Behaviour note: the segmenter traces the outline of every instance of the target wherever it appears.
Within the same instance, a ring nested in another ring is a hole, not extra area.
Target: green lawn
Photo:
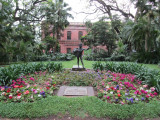
[[[77,60],[75,59],[71,61],[60,61],[62,63],[65,69],[66,68],[71,68],[74,66],[72,65],[77,65]],[[85,68],[92,69],[92,64],[97,61],[91,61],[83,60]],[[160,67],[156,64],[142,64],[151,69],[153,69],[160,70]],[[46,62],[45,60],[44,63],[48,63],[49,61]],[[59,62],[59,61],[55,61],[55,62]],[[19,62],[22,63],[24,62]],[[81,66],[81,61],[80,64]],[[104,62],[104,61],[103,60],[103,62]]]
[[[75,59],[71,61],[62,61],[62,64],[63,64],[64,68],[72,68],[73,67],[73,65],[77,65],[77,60]],[[151,69],[156,69],[156,70],[160,70],[160,67],[157,64],[142,64]],[[85,66],[85,68],[89,68],[90,69],[92,68],[92,65],[95,61],[87,61],[87,60],[83,60],[84,61],[84,66]],[[80,62],[81,63],[81,62]],[[81,65],[81,64],[80,65]]]

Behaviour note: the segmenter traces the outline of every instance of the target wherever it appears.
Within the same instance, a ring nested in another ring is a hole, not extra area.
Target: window
[[[80,41],[82,36],[83,36],[83,32],[81,31],[79,31],[78,35]]]
[[[67,40],[71,40],[71,31],[67,31]]]
[[[67,48],[67,53],[71,53],[71,48]]]

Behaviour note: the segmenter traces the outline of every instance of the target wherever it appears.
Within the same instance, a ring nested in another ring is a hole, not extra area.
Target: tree
[[[0,51],[1,55],[4,54],[10,54],[7,52],[5,52],[7,43],[11,43],[14,42],[14,44],[23,46],[22,42],[23,43],[30,49],[32,46],[34,49],[35,42],[36,44],[35,39],[39,37],[36,36],[41,36],[40,25],[41,27],[41,22],[45,20],[49,22],[50,21],[54,21],[54,30],[58,37],[60,31],[65,28],[68,23],[67,18],[71,16],[67,11],[71,9],[61,0],[57,0],[54,2],[51,0],[0,0],[1,3],[2,1],[3,6],[1,11],[0,12]],[[28,42],[29,41],[32,43],[28,44]],[[2,57],[0,56],[0,58],[4,58]],[[26,59],[28,58],[24,56]],[[39,31],[37,29],[38,27]]]
[[[46,13],[46,17],[45,17],[46,19],[42,25],[42,29],[46,31],[44,31],[46,37],[48,37],[52,32],[53,36],[53,42],[56,38],[56,42],[54,48],[54,50],[55,52],[58,46],[58,40],[61,36],[61,31],[65,29],[64,28],[68,26],[69,24],[68,20],[67,19],[73,16],[68,12],[72,9],[71,8],[67,6],[69,5],[62,0],[55,0],[55,3],[51,2],[49,2],[51,3],[47,5],[45,9],[44,9]]]
[[[87,35],[82,37],[82,39],[81,39],[83,43],[90,46],[91,47],[95,46],[95,47],[99,45],[106,46],[106,47],[108,51],[108,55],[111,55],[113,51],[113,50],[115,47],[115,43],[116,37],[115,37],[111,28],[110,24],[105,21],[103,20],[105,19],[102,19],[97,22],[93,23],[87,22],[86,25],[88,28],[88,33]]]

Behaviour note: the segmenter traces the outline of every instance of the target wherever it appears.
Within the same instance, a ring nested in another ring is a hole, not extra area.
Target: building
[[[83,36],[87,34],[87,28],[84,23],[76,22],[70,22],[69,26],[64,29],[61,33],[61,37],[59,38],[58,39],[60,47],[60,52],[63,53],[72,53],[72,52],[74,49],[79,47],[79,43],[80,44],[82,43],[80,39],[82,35]],[[93,48],[94,49],[101,49],[106,50],[106,47],[104,46],[98,46]],[[50,26],[49,30],[48,31],[49,35],[52,36],[53,36],[52,31],[53,26]],[[42,39],[45,38],[44,30],[42,30]],[[83,44],[83,48],[86,49],[89,47],[85,45],[84,46]]]
[[[75,22],[71,22],[69,26],[64,29],[66,30],[62,31],[62,35],[59,41],[60,47],[60,52],[63,53],[71,53],[74,49],[79,47],[79,45],[81,42],[80,38],[82,37],[80,36],[83,36],[87,34],[87,28],[86,28],[84,23]],[[83,46],[83,48],[88,48],[87,46]]]

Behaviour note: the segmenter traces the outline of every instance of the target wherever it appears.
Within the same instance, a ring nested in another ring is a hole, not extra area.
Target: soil
[[[28,118],[22,120],[116,120],[118,119],[112,119],[105,117],[107,118],[102,118],[88,117],[90,116],[83,118],[79,117],[75,116],[77,117],[72,117],[65,115],[66,116],[61,115],[55,116],[57,115],[54,115],[45,117],[40,118],[30,119]],[[0,116],[0,120],[21,120],[23,119],[15,119],[1,118]],[[160,118],[156,118],[150,119],[147,118],[143,120],[160,120]],[[132,118],[128,119],[126,120],[135,120]]]

